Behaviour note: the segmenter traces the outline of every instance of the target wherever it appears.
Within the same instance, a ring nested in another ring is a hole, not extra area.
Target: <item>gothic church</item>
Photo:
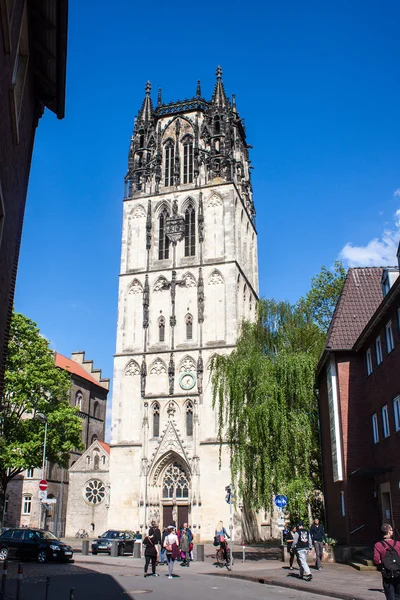
[[[155,518],[161,525],[189,523],[198,541],[212,539],[217,521],[222,519],[228,527],[229,507],[226,503],[224,487],[230,483],[228,447],[223,447],[220,470],[217,415],[212,406],[212,387],[210,379],[210,362],[215,354],[227,354],[234,349],[242,320],[254,320],[258,295],[257,239],[248,150],[244,123],[237,111],[235,97],[228,99],[222,79],[222,70],[218,67],[212,100],[205,100],[198,81],[195,98],[164,104],[159,89],[157,107],[153,106],[150,82],[131,137],[125,188],[116,353],[115,357],[111,439],[109,527],[143,530]]]

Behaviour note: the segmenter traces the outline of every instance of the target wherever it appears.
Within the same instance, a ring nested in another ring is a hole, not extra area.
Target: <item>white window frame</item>
[[[28,479],[32,479],[34,476],[34,468],[28,468],[27,470],[26,468],[26,473],[25,478]]]
[[[333,476],[334,483],[335,482],[343,480],[343,468],[342,447],[342,443],[340,425],[339,402],[338,393],[337,378],[336,363],[335,358],[332,354],[326,368],[328,399],[329,421],[331,444],[331,449]]]
[[[367,376],[368,376],[372,373],[373,369],[372,360],[371,348],[368,348],[366,352],[366,364]]]
[[[379,441],[379,430],[377,413],[374,413],[372,416],[372,422],[373,440],[374,444],[377,444]]]
[[[22,513],[24,515],[30,515],[32,511],[32,496],[31,494],[27,494],[23,496],[23,500]]]
[[[389,413],[388,415],[388,405],[384,405],[381,410],[382,419],[383,431],[383,437],[386,438],[390,436]]]
[[[381,339],[380,335],[376,338],[375,342],[375,346],[376,360],[377,365],[381,364],[383,360],[382,349]]]
[[[395,430],[396,432],[400,431],[400,396],[397,396],[393,401],[393,408],[394,416]]]
[[[386,324],[385,329],[386,341],[387,351],[388,355],[394,348],[394,341],[392,325],[392,321],[391,320]]]

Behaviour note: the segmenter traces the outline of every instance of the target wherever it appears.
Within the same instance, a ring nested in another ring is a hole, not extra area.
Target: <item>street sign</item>
[[[46,480],[42,479],[39,483],[39,488],[42,492],[43,491],[47,490],[48,485]]]
[[[39,499],[42,501],[47,499],[47,490],[39,490]]]
[[[286,507],[288,501],[286,496],[284,495],[276,495],[274,501],[275,505],[279,508],[283,508]]]

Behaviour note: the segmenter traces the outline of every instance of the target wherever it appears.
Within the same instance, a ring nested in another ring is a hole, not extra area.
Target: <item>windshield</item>
[[[57,540],[58,542],[58,539],[54,534],[49,531],[37,531],[35,532],[38,537],[42,539],[53,540]]]
[[[103,534],[102,534],[101,538],[114,539],[123,539],[124,537],[124,532],[116,531],[108,531]]]

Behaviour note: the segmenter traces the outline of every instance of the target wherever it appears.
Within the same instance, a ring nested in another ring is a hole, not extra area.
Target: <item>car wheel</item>
[[[8,548],[4,547],[0,549],[0,560],[6,560],[8,557],[9,552]]]
[[[92,555],[97,555],[98,554],[97,550],[92,550]]]
[[[47,554],[46,550],[40,550],[37,557],[38,562],[43,563],[47,562]]]

